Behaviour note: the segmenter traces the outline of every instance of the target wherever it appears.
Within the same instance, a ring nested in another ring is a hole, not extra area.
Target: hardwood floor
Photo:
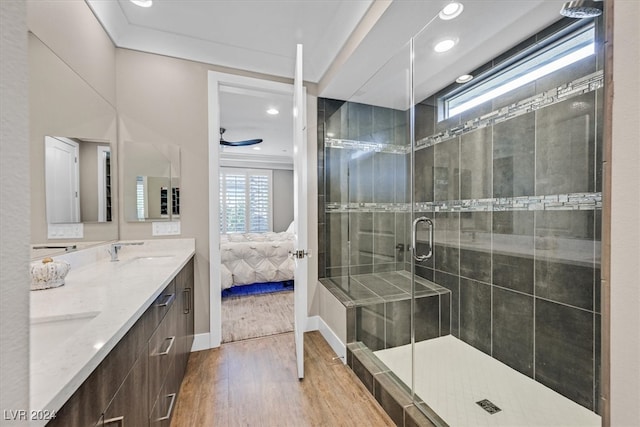
[[[224,344],[220,348],[192,353],[190,359],[170,427],[218,426],[394,426],[393,422],[348,367],[339,360],[319,332],[305,333],[305,379],[297,380],[293,332],[250,340]]]

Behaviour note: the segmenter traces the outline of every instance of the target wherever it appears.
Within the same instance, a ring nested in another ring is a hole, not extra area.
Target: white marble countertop
[[[34,291],[30,295],[31,340],[30,347],[30,410],[35,411],[45,411],[54,412],[59,410],[126,333],[195,253],[195,239],[146,240],[141,246],[123,246],[119,254],[120,262],[111,262],[108,252],[109,244],[58,256],[53,260],[66,260],[72,264],[63,287]],[[37,426],[46,424],[47,420],[34,420],[31,425]]]

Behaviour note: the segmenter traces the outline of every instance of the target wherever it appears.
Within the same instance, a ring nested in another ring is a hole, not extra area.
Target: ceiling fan
[[[238,141],[228,141],[224,140],[223,135],[225,133],[226,129],[224,128],[220,128],[220,143],[221,145],[230,146],[247,146],[256,144],[260,143],[264,140],[262,139],[253,139]]]

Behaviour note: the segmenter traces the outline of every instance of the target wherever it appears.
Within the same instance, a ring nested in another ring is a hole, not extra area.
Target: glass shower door
[[[600,313],[599,274],[601,204],[602,54],[599,41],[602,18],[564,21],[543,2],[526,1],[520,2],[466,2],[461,17],[449,21],[437,17],[413,39],[412,59],[413,85],[412,159],[412,219],[428,218],[433,224],[433,245],[429,244],[431,234],[426,220],[417,221],[416,255],[434,253],[430,259],[413,259],[412,340],[412,391],[415,404],[437,423],[459,426],[502,425],[599,425]],[[477,19],[488,14],[503,17],[495,26],[514,25],[525,27],[533,14],[549,19],[514,40],[492,35],[489,27],[478,27],[474,34],[462,31],[471,15]],[[466,34],[466,38],[452,38],[452,50],[438,53],[433,49],[448,34]],[[395,373],[405,369],[382,351],[379,358]],[[455,80],[465,72],[477,75],[468,83]],[[496,55],[483,58],[482,48],[496,49]],[[524,75],[523,84],[511,83]]]

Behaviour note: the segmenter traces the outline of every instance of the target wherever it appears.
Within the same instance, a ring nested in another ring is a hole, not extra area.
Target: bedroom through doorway
[[[294,206],[292,118],[290,113],[293,107],[291,97],[258,89],[221,86],[219,91],[220,119],[220,146],[219,167],[220,209],[221,331],[221,344],[294,331],[294,275],[295,263],[289,253],[293,251],[294,238],[293,225]]]

